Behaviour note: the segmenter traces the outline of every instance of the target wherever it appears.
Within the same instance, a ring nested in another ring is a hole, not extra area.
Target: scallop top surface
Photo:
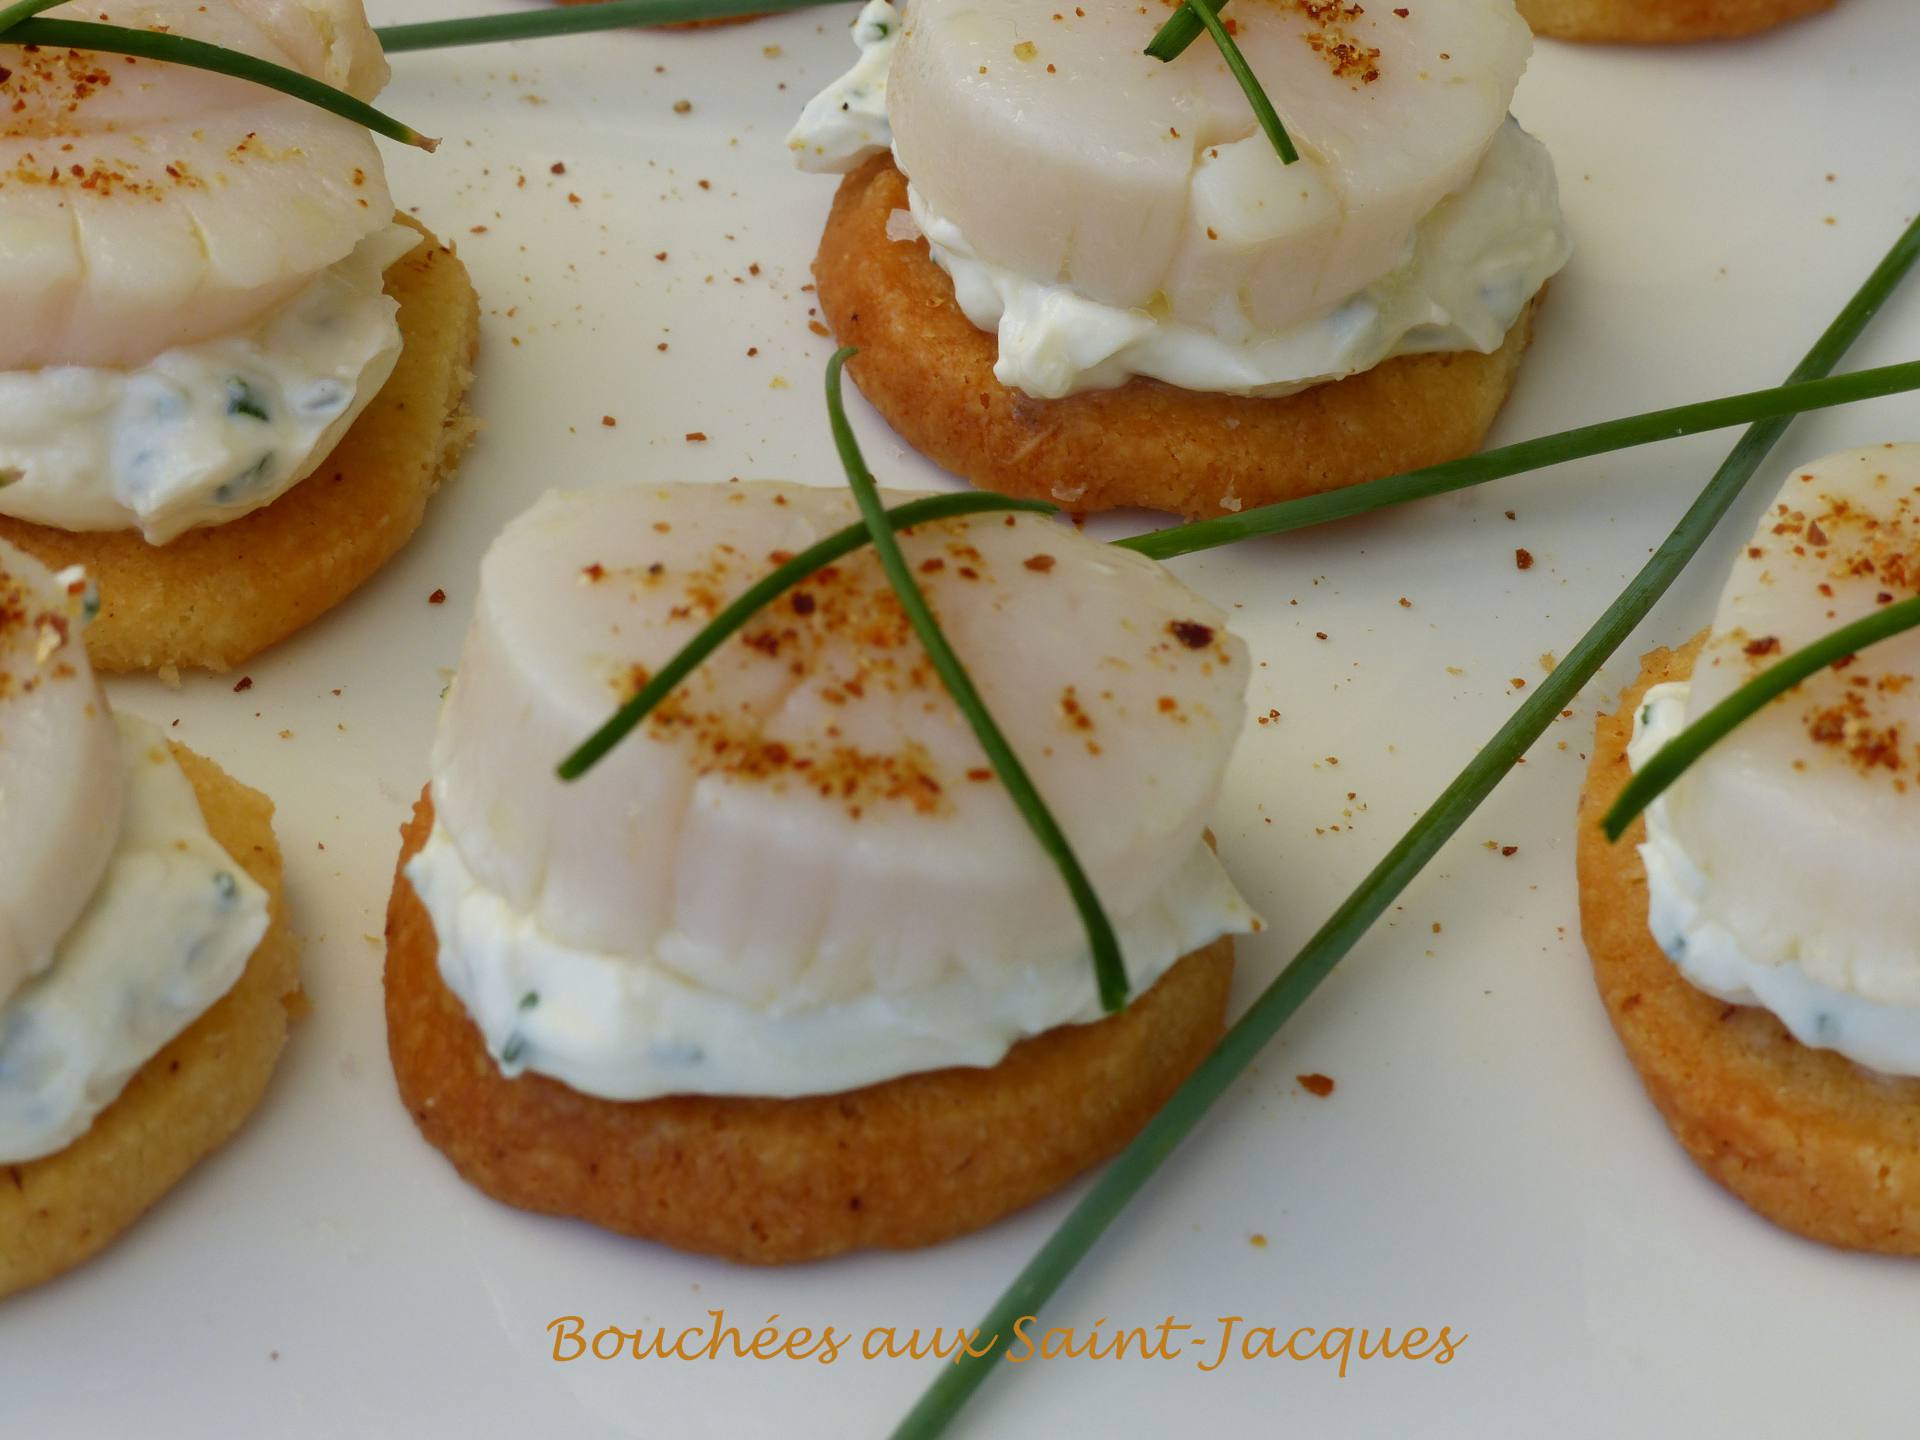
[[[361,126],[263,87],[181,66],[92,52],[0,45],[0,350],[0,369],[139,365],[165,349],[229,333],[265,313],[393,217],[376,142]],[[103,22],[185,36],[255,55],[370,99],[387,80],[387,65],[357,0],[105,0],[104,4],[59,7],[44,18]]]
[[[869,549],[857,552],[792,591],[709,658],[648,722],[577,782],[560,782],[554,767],[723,606],[777,563],[858,518],[846,492],[747,482],[725,486],[649,486],[550,495],[505,530],[484,559],[476,613],[432,753],[437,818],[478,880],[563,943],[662,965],[743,1002],[799,1006],[926,987],[970,966],[1078,952],[1084,932],[1061,883],[929,663]],[[902,539],[906,554],[949,638],[1112,909],[1123,911],[1157,891],[1194,852],[1242,720],[1248,660],[1219,613],[1157,565],[1037,517],[990,515],[920,527]]]
[[[115,849],[122,806],[123,776],[116,727],[87,660],[81,635],[85,582],[73,574],[57,577],[34,559],[0,541],[0,1006],[28,979],[50,966],[56,944],[78,918]]]
[[[1669,794],[1672,831],[1709,879],[1712,916],[1734,933],[1745,953],[1763,963],[1796,962],[1821,983],[1886,1003],[1920,1007],[1920,941],[1914,936],[1912,878],[1920,869],[1920,633],[1909,631],[1864,650],[1850,662],[1819,672],[1751,718],[1696,763]],[[1687,713],[1696,718],[1760,671],[1842,625],[1920,591],[1920,443],[1847,451],[1794,471],[1733,566],[1707,644],[1695,666]]]
[[[913,0],[888,81],[888,110],[897,161],[926,205],[959,228],[979,257],[1041,281],[1061,281],[1104,305],[1144,308],[1221,331],[1281,328],[1325,312],[1405,261],[1416,222],[1471,177],[1503,119],[1530,53],[1531,35],[1510,0],[1418,0],[1407,7],[1308,0],[1240,0],[1229,13],[1238,43],[1302,153],[1299,164],[1282,165],[1216,48],[1204,36],[1169,64],[1141,53],[1173,9],[1163,4],[1056,5],[1052,0]],[[1220,306],[1243,312],[1222,324]]]

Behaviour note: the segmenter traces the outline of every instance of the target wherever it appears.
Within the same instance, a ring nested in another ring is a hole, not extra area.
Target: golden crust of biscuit
[[[184,747],[171,747],[195,791],[210,831],[237,864],[269,891],[271,925],[233,989],[143,1066],[83,1135],[62,1151],[24,1164],[0,1164],[0,1297],[45,1281],[89,1259],[135,1221],[201,1160],[230,1138],[257,1107],[286,1040],[290,1016],[305,1004],[299,988],[297,943],[287,924],[282,893],[282,861],[271,826],[273,807],[267,799]]]
[[[433,925],[403,871],[433,829],[432,803],[424,793],[407,825],[388,914],[385,986],[389,1048],[401,1096],[422,1132],[470,1183],[499,1201],[533,1211],[565,1215],[684,1249],[763,1265],[811,1260],[858,1248],[916,1248],[979,1228],[1052,1192],[1129,1140],[1209,1051],[1221,1032],[1232,967],[1232,944],[1226,937],[1186,957],[1122,1013],[1091,1025],[1062,1027],[1020,1044],[994,1068],[933,1071],[842,1093],[793,1099],[681,1096],[626,1103],[588,1097],[539,1075],[503,1078],[460,1003],[440,979]]]
[[[1920,1256],[1920,1080],[1890,1078],[1865,1071],[1835,1053],[1802,1046],[1764,1009],[1728,1005],[1685,982],[1647,929],[1648,885],[1637,847],[1645,838],[1644,821],[1609,846],[1599,822],[1631,773],[1625,757],[1635,711],[1650,685],[1688,676],[1705,634],[1677,651],[1652,651],[1616,715],[1600,717],[1587,785],[1580,805],[1577,859],[1583,933],[1607,1012],[1650,1096],[1681,1143],[1708,1174],[1762,1215],[1801,1235],[1840,1247]]]
[[[429,235],[426,243],[388,269],[385,288],[399,302],[404,348],[391,378],[320,467],[275,502],[229,524],[190,531],[164,547],[149,546],[136,531],[75,533],[0,516],[0,535],[53,568],[82,564],[99,585],[103,610],[85,634],[94,667],[110,672],[196,667],[219,671],[236,665],[301,628],[351,594],[400,549],[420,525],[427,501],[452,469],[478,427],[464,406],[479,334],[477,298],[460,260],[404,214],[395,218]]]
[[[1603,43],[1674,43],[1740,37],[1830,8],[1835,0],[1518,0],[1519,11],[1537,34],[1563,40]]]
[[[1080,514],[1135,505],[1200,517],[1331,490],[1475,452],[1510,391],[1530,336],[1535,298],[1493,355],[1459,352],[1396,358],[1355,376],[1276,400],[1194,392],[1147,379],[1054,400],[1035,400],[995,380],[996,337],[973,326],[956,303],[951,282],[920,239],[896,242],[885,233],[890,213],[907,208],[906,181],[884,154],[845,177],[837,193],[814,266],[820,307],[841,343],[860,348],[848,368],[870,402],[914,449],[984,489],[1052,501]]]

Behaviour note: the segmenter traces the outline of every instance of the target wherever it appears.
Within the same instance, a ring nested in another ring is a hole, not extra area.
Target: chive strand
[[[1146,55],[1163,62],[1172,62],[1203,34],[1204,25],[1199,15],[1187,5],[1182,5],[1158,30],[1146,48]],[[1229,0],[1220,0],[1215,10],[1223,9]]]
[[[843,346],[828,362],[826,390],[831,428],[851,488],[885,574],[940,679],[973,730],[996,773],[1040,845],[1059,870],[1085,926],[1101,1004],[1108,1013],[1121,1010],[1130,988],[1118,942],[1104,908],[1062,831],[946,639],[908,567],[892,529],[888,525],[873,476],[867,468],[845,413],[841,390],[841,371],[855,349]]]
[[[1341,905],[1223,1039],[1221,1043],[1101,1176],[981,1321],[980,1332],[993,1337],[983,1352],[955,1356],[895,1431],[893,1440],[923,1440],[943,1434],[1000,1356],[1005,1337],[1020,1318],[1037,1313],[1120,1213],[1293,1014],[1529,749],[1677,578],[1792,422],[1789,416],[1758,422],[1743,436],[1667,539],[1594,626]],[[1920,257],[1920,220],[1915,220],[1790,376],[1791,383],[1830,373]]]
[[[6,43],[132,56],[228,76],[260,85],[340,116],[388,138],[431,152],[440,144],[360,100],[303,73],[245,53],[179,35],[90,22],[30,19],[12,25],[3,36]]]
[[[1123,539],[1114,544],[1162,560],[1255,537],[1288,532],[1466,488],[1556,464],[1699,433],[1920,389],[1920,362],[1908,362],[1827,378],[1813,379],[1580,427],[1398,475]]]
[[[1235,41],[1219,18],[1213,0],[1186,0],[1186,10],[1196,15],[1212,38],[1226,64],[1243,91],[1261,128],[1285,165],[1291,165],[1299,161],[1299,154],[1264,89]]]
[[[585,774],[630,733],[699,665],[757,614],[817,571],[869,543],[869,532],[865,521],[846,527],[787,560],[726,606],[625,704],[556,768],[560,779],[572,781]],[[1056,514],[1058,508],[1044,502],[1012,499],[982,491],[926,497],[885,511],[886,523],[895,530],[966,514],[1008,511]]]
[[[1726,427],[1920,389],[1920,362],[1910,362],[1811,380],[1573,429],[1420,470],[1201,522],[1168,528],[1112,542],[1159,560],[1218,547],[1249,538],[1290,532],[1473,486],[1566,461]],[[576,779],[618,744],[680,681],[757,612],[821,567],[867,544],[867,528],[861,523],[845,528],[770,573],[717,616],[655,678],[559,767],[562,778]],[[1016,500],[988,492],[967,492],[915,500],[888,512],[896,529],[962,514],[1007,510],[1058,513],[1046,502]]]
[[[1617,842],[1633,821],[1714,745],[1771,702],[1816,673],[1876,643],[1920,625],[1920,595],[1876,611],[1834,631],[1799,650],[1742,685],[1662,746],[1632,777],[1603,818],[1602,827],[1609,841]]]
[[[14,4],[0,5],[0,38],[4,38],[6,32],[14,26],[41,13],[67,2],[67,0],[17,0]]]
[[[678,23],[696,20],[725,19],[819,7],[836,0],[606,0],[602,3],[378,27],[375,32],[387,54]]]

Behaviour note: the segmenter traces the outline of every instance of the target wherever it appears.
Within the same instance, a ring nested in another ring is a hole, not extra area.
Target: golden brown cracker
[[[888,216],[907,205],[905,178],[884,154],[845,177],[836,196],[814,267],[820,308],[842,344],[860,348],[848,367],[864,395],[906,441],[929,458],[982,488],[1055,502],[1079,514],[1134,505],[1199,517],[1309,495],[1453,459],[1476,451],[1511,389],[1530,336],[1536,296],[1495,353],[1454,352],[1396,358],[1361,374],[1278,399],[1202,393],[1139,377],[1118,388],[1037,401],[993,378],[998,339],[969,322],[923,239],[896,242],[887,235]]]
[[[410,218],[395,217],[428,235],[428,241],[386,271],[386,290],[399,301],[403,349],[392,376],[320,468],[273,503],[228,524],[189,531],[164,547],[149,546],[137,531],[69,532],[0,516],[0,535],[55,569],[82,564],[99,585],[103,609],[85,634],[94,667],[111,673],[177,667],[226,670],[293,633],[351,594],[400,549],[420,525],[428,500],[454,466],[477,428],[465,405],[478,337],[477,298],[459,258]]]
[[[1602,43],[1675,43],[1745,36],[1831,7],[1835,0],[1518,0],[1519,11],[1537,34],[1563,40]]]
[[[1636,849],[1646,835],[1642,819],[1616,844],[1608,844],[1599,822],[1631,774],[1625,753],[1635,712],[1650,685],[1689,676],[1705,633],[1677,651],[1654,650],[1615,714],[1598,719],[1595,750],[1579,812],[1577,859],[1583,933],[1606,1010],[1649,1094],[1682,1145],[1709,1175],[1765,1217],[1803,1236],[1841,1247],[1920,1256],[1920,1080],[1889,1078],[1864,1070],[1834,1052],[1803,1047],[1766,1009],[1730,1005],[1694,988],[1676,970],[1649,933],[1646,872]]]
[[[1186,957],[1123,1012],[1090,1025],[1061,1027],[1019,1044],[995,1067],[924,1072],[849,1092],[793,1099],[687,1096],[624,1103],[586,1096],[542,1075],[503,1078],[462,1006],[440,978],[433,925],[403,871],[433,829],[432,800],[424,793],[407,825],[388,914],[385,984],[390,1054],[403,1101],[423,1133],[471,1184],[500,1201],[528,1210],[565,1215],[684,1249],[765,1265],[812,1260],[853,1249],[920,1247],[985,1226],[1057,1189],[1125,1144],[1204,1057],[1221,1033],[1232,967],[1232,942],[1226,937]]]
[[[270,927],[231,990],[142,1067],[82,1136],[54,1155],[21,1164],[0,1164],[0,1297],[43,1282],[89,1259],[141,1216],[196,1164],[232,1136],[258,1105],[286,1040],[290,1015],[300,1003],[297,943],[287,924],[282,893],[282,860],[272,831],[272,803],[193,752],[175,744],[171,750],[192,784],[211,833],[238,865],[270,893]]]

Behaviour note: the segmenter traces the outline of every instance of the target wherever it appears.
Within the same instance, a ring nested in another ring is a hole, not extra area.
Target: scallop
[[[1672,835],[1701,874],[1702,921],[1731,935],[1742,955],[1762,964],[1796,964],[1817,983],[1884,1004],[1920,1008],[1920,952],[1913,929],[1912,877],[1920,866],[1920,632],[1908,631],[1864,650],[1850,662],[1821,671],[1744,723],[1683,775],[1665,799]],[[1754,675],[1844,624],[1920,592],[1920,443],[1846,451],[1793,472],[1731,568],[1707,644],[1693,668],[1688,717],[1702,715]]]
[[[125,774],[115,724],[88,663],[81,635],[86,583],[71,571],[57,577],[34,559],[0,541],[0,1006],[26,981],[50,967],[56,945],[76,921],[103,875],[119,835]]]
[[[1084,930],[1063,886],[926,657],[869,550],[854,553],[788,594],[710,657],[647,723],[577,782],[561,782],[554,767],[729,601],[781,560],[858,518],[846,493],[770,482],[720,486],[644,486],[551,495],[507,528],[484,558],[476,613],[436,737],[431,766],[438,821],[477,880],[557,943],[661,966],[706,989],[776,1013],[973,979],[990,993],[1002,974],[1084,951]],[[989,515],[920,526],[902,540],[907,558],[962,660],[1116,916],[1146,903],[1194,856],[1243,717],[1248,658],[1221,614],[1157,564],[1032,515]]]
[[[0,315],[0,369],[22,370],[59,365],[130,368],[167,349],[235,332],[268,312],[392,219],[393,208],[376,143],[363,127],[267,88],[181,66],[111,55],[0,44]],[[188,36],[267,59],[370,98],[386,80],[386,65],[358,3],[334,0],[108,0],[105,4],[59,7],[47,19],[94,20]]]
[[[1229,13],[1239,44],[1302,154],[1298,164],[1283,165],[1216,49],[1204,36],[1169,64],[1142,53],[1171,10],[1163,5],[1060,5],[1051,0],[913,0],[887,84],[896,159],[925,206],[959,228],[978,257],[1041,282],[1061,282],[1100,304],[1146,310],[1232,338],[1287,328],[1323,315],[1406,260],[1416,222],[1471,178],[1503,121],[1532,44],[1511,0],[1417,0],[1407,7],[1314,0],[1240,0]]]

